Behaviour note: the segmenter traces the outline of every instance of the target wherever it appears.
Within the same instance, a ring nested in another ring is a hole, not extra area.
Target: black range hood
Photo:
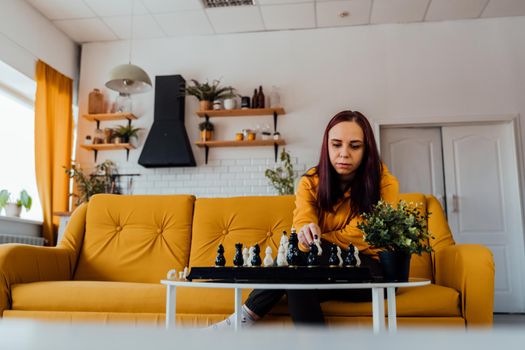
[[[195,161],[189,140],[184,124],[185,110],[185,95],[181,92],[185,85],[185,79],[180,75],[172,75],[168,76],[156,76],[155,85],[154,121],[143,148],[138,163],[146,168],[167,167],[197,166]]]

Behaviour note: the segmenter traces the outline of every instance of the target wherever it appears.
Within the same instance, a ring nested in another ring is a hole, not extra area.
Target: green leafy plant
[[[430,214],[421,213],[421,205],[412,203],[409,204],[401,200],[395,209],[390,203],[380,201],[376,204],[371,212],[362,215],[363,221],[358,224],[358,228],[362,230],[364,234],[364,239],[370,246],[388,251],[400,251],[412,254],[416,253],[420,255],[424,252],[431,252],[432,248],[428,244],[428,240],[433,238],[428,231],[427,226],[427,221]]]
[[[116,165],[112,160],[107,160],[102,163],[95,166],[95,170],[90,174],[86,175],[78,163],[73,163],[71,167],[66,169],[66,173],[75,181],[78,194],[70,194],[77,198],[76,204],[79,205],[85,202],[89,201],[90,197],[99,193],[116,193],[115,179],[118,175],[118,170]]]
[[[236,90],[232,87],[228,86],[224,87],[220,87],[220,80],[214,80],[212,84],[209,84],[208,81],[201,83],[194,79],[191,79],[192,85],[186,87],[184,91],[187,95],[194,96],[200,101],[212,101],[220,99],[230,98],[236,96],[233,91]]]
[[[137,139],[138,137],[138,132],[142,130],[142,128],[135,128],[131,125],[120,125],[113,129],[113,136],[122,138],[124,142],[128,142],[133,138]]]
[[[279,195],[285,195],[294,194],[294,181],[296,176],[293,170],[293,166],[291,162],[290,154],[286,152],[284,147],[280,155],[280,159],[281,165],[273,169],[266,169],[264,174],[268,179],[272,186],[277,190]]]
[[[19,198],[15,199],[12,197],[11,193],[4,189],[0,191],[0,208],[4,208],[8,203],[15,203],[17,206],[26,208],[27,212],[31,208],[32,204],[32,197],[28,194],[26,190],[22,190],[20,193]]]
[[[214,126],[211,122],[207,121],[204,121],[198,125],[200,131],[214,131]]]

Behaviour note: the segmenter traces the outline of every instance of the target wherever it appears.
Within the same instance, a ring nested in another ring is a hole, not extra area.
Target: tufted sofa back
[[[194,202],[196,197],[189,195],[172,195],[168,196],[152,195],[122,196],[114,195],[96,195],[91,198],[87,207],[85,233],[82,246],[80,249],[77,266],[74,276],[74,280],[90,280],[157,283],[166,276],[167,270],[175,268],[179,271],[184,267],[188,266]]]

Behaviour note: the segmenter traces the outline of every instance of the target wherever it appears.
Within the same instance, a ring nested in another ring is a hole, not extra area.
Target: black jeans
[[[288,300],[288,308],[294,323],[304,325],[324,325],[324,316],[321,309],[320,303],[329,300],[335,300],[359,302],[371,301],[371,293],[370,289],[352,289],[350,290],[254,290],[249,296],[245,304],[250,310],[260,317],[266,315],[281,299],[286,293]],[[373,276],[381,276],[381,267],[379,261],[360,253],[361,266],[369,267]],[[323,253],[321,259],[321,263],[327,265],[329,254],[329,245],[323,242]]]

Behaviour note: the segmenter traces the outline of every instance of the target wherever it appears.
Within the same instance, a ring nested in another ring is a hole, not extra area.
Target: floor
[[[525,327],[525,314],[494,314],[494,328],[515,327]]]

